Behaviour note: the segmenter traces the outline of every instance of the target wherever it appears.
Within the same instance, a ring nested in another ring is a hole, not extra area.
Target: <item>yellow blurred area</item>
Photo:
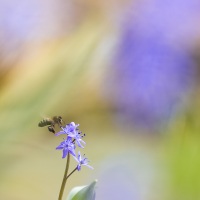
[[[100,21],[96,25],[97,21],[91,19],[86,22],[75,32],[71,35],[58,41],[31,49],[24,53],[23,57],[16,65],[9,69],[1,91],[0,104],[1,113],[0,118],[2,122],[0,127],[1,137],[1,166],[0,199],[53,199],[57,198],[65,166],[65,160],[61,160],[61,152],[55,151],[55,147],[61,142],[61,138],[58,139],[48,132],[46,128],[42,129],[38,127],[38,123],[43,117],[47,117],[55,115],[60,115],[64,118],[66,122],[75,121],[81,124],[83,128],[88,134],[87,140],[91,148],[86,149],[92,160],[99,154],[101,156],[101,145],[93,144],[93,148],[99,149],[93,156],[91,152],[93,142],[97,139],[101,141],[98,137],[105,135],[107,115],[102,113],[101,106],[104,110],[104,104],[99,100],[98,93],[99,82],[104,72],[103,64],[106,60],[104,48],[104,42],[109,36],[103,37],[109,28]],[[97,177],[87,169],[82,175],[75,175],[66,191],[72,190],[72,186],[82,185],[87,184],[89,180],[92,180]],[[99,125],[99,119],[102,126],[102,119],[104,123],[100,130],[96,130]],[[106,43],[106,48],[110,48],[113,44],[112,40],[110,44]],[[98,163],[99,158],[95,159]],[[100,109],[96,110],[97,106]]]
[[[110,60],[115,51],[115,47],[118,41],[119,33],[115,26],[111,26],[110,22],[100,17],[99,10],[101,6],[90,0],[86,2],[94,9],[73,32],[62,37],[39,44],[30,43],[17,61],[6,69],[1,66],[0,70],[5,73],[0,88],[0,162],[0,200],[40,200],[44,199],[53,200],[57,199],[64,171],[66,159],[61,158],[61,151],[54,150],[62,140],[62,136],[56,137],[45,128],[38,127],[38,122],[43,118],[60,114],[67,123],[73,121],[80,124],[80,128],[86,135],[85,140],[87,144],[83,151],[90,160],[90,164],[94,167],[93,171],[83,167],[82,171],[75,173],[67,183],[65,193],[65,197],[72,188],[79,185],[86,185],[98,178],[96,200],[104,199],[106,194],[108,199],[115,199],[108,195],[126,192],[124,199],[157,200],[200,200],[200,149],[199,96],[194,94],[186,113],[182,113],[164,130],[160,130],[155,134],[138,133],[137,130],[118,123],[111,105],[102,96],[102,86],[106,87],[105,78],[110,69]],[[72,158],[70,170],[77,164]],[[123,191],[123,185],[127,187]],[[195,92],[198,93],[198,86]]]

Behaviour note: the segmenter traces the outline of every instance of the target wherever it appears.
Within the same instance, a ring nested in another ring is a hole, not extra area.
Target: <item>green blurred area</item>
[[[101,42],[106,38],[101,38],[105,30],[104,25],[100,23],[96,24],[97,20],[92,20],[84,24],[72,35],[61,41],[46,50],[41,49],[42,55],[31,56],[12,68],[7,72],[7,76],[2,87],[0,102],[0,118],[2,122],[0,128],[0,157],[1,161],[0,172],[1,179],[0,186],[0,199],[53,199],[57,198],[65,166],[65,161],[61,157],[61,152],[55,151],[55,147],[62,141],[62,138],[57,138],[52,134],[47,131],[47,128],[38,128],[38,122],[44,117],[50,117],[54,115],[61,115],[67,123],[74,121],[81,124],[83,130],[87,133],[88,147],[85,152],[90,156],[92,160],[99,162],[99,158],[95,158],[99,153],[102,158],[101,151],[102,147],[93,143],[93,148],[98,151],[92,150],[92,142],[98,139],[106,129],[106,123],[101,127],[103,122],[108,118],[101,108],[105,110],[103,104],[99,106],[100,100],[97,98],[98,94],[98,82],[104,69],[98,68],[101,64],[95,62],[102,57],[97,57]],[[84,185],[97,176],[86,170],[80,175],[74,175],[75,179],[71,181],[70,186],[66,189],[66,193],[79,184]],[[93,65],[97,65],[94,75],[94,69]],[[76,162],[72,162],[74,166]]]
[[[101,50],[109,52],[113,48],[115,37],[111,43],[104,46],[104,42],[109,39],[110,27],[100,21],[90,19],[80,27],[77,31],[48,48],[42,50],[35,56],[31,56],[9,70],[1,87],[0,100],[0,158],[1,162],[0,169],[0,199],[7,200],[47,199],[52,200],[57,198],[64,170],[66,160],[61,159],[61,152],[55,151],[55,147],[59,144],[62,138],[55,137],[44,128],[40,128],[36,125],[45,116],[61,115],[67,123],[73,121],[80,124],[80,128],[87,134],[86,141],[87,145],[84,151],[91,161],[91,165],[96,169],[92,171],[84,168],[80,173],[76,173],[67,185],[66,194],[74,187],[78,185],[85,185],[95,179],[100,179],[99,191],[101,188],[101,177],[106,167],[110,163],[106,161],[113,157],[117,160],[121,159],[131,167],[137,165],[133,171],[140,179],[152,166],[150,162],[154,162],[155,169],[149,172],[151,176],[148,194],[142,198],[147,200],[166,199],[183,200],[200,199],[200,146],[199,99],[198,95],[194,95],[187,112],[183,113],[171,122],[161,133],[153,135],[138,135],[135,130],[123,128],[113,120],[114,114],[100,94],[101,82],[109,62],[110,54],[102,54]],[[140,157],[147,162],[140,162]],[[134,157],[136,151],[139,158]],[[143,185],[149,179],[144,179]],[[74,160],[71,165],[75,165]]]
[[[200,190],[199,192],[200,184],[200,175],[199,171],[200,165],[200,156],[199,158],[200,148],[199,144],[200,138],[200,131],[199,112],[198,107],[199,109],[199,104],[198,95],[194,95],[193,105],[189,109],[186,113],[172,123],[171,128],[169,132],[170,135],[165,139],[165,143],[167,151],[166,152],[166,164],[168,168],[170,177],[170,185],[171,190],[170,199],[175,199],[177,196],[177,199],[200,199]]]

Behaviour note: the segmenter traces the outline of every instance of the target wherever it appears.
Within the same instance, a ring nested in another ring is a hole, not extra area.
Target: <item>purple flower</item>
[[[71,122],[71,123],[66,125],[65,127],[61,127],[62,129],[63,130],[55,134],[57,136],[62,134],[66,134],[75,133],[78,129],[76,128],[80,125],[78,124],[73,123],[75,122]]]
[[[75,146],[72,142],[71,138],[67,138],[67,139],[60,143],[60,145],[56,147],[57,150],[61,150],[61,149],[63,150],[63,154],[62,158],[65,158],[69,152],[71,154],[75,157],[76,156],[75,151]]]
[[[124,14],[124,21],[119,28],[121,28],[121,34],[118,48],[115,49],[116,53],[113,59],[113,71],[108,76],[105,89],[107,97],[118,115],[121,126],[125,123],[134,127],[141,128],[149,132],[154,132],[154,130],[163,126],[166,122],[170,122],[170,118],[175,116],[176,113],[186,105],[186,103],[195,83],[195,74],[196,67],[189,46],[193,43],[192,41],[197,33],[194,21],[196,15],[199,10],[200,1],[194,0],[175,0],[171,2],[163,0],[153,0],[142,3],[137,4],[139,7],[130,7],[129,11]],[[180,21],[185,21],[178,28],[176,28]]]
[[[76,142],[79,147],[83,148],[85,147],[81,144],[83,144],[85,145],[86,143],[82,140],[82,136],[83,137],[85,136],[80,134],[82,133],[80,132],[75,131],[70,133],[69,132],[68,137],[74,138]]]
[[[89,164],[88,166],[89,160],[83,156],[83,158],[81,157],[80,150],[78,153],[78,158],[74,157],[78,163],[77,168],[78,171],[82,170],[81,169],[81,165],[83,165],[89,167],[91,169],[93,169],[93,166],[92,168]]]

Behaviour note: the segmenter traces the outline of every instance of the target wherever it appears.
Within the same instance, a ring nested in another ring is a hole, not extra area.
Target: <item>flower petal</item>
[[[63,146],[59,145],[59,146],[55,148],[58,150],[64,149],[63,148]]]
[[[75,157],[76,157],[75,150],[71,148],[68,149],[71,154]]]
[[[66,134],[65,131],[61,131],[57,133],[54,135],[56,136],[63,134]]]
[[[66,148],[63,149],[63,154],[62,158],[65,158],[66,157],[68,153],[68,149]]]
[[[87,164],[81,164],[85,166],[86,166],[91,169],[93,170],[94,168],[91,166]]]
[[[81,165],[79,163],[77,166],[77,170],[80,171],[81,169]]]

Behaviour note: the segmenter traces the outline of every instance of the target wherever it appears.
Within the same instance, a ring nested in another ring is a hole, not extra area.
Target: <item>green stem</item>
[[[66,178],[67,179],[77,170],[77,166]]]
[[[62,198],[65,187],[68,176],[67,176],[69,168],[70,158],[70,154],[68,153],[67,157],[67,161],[65,171],[63,178],[62,184],[60,190],[59,196],[58,200],[62,200]]]

